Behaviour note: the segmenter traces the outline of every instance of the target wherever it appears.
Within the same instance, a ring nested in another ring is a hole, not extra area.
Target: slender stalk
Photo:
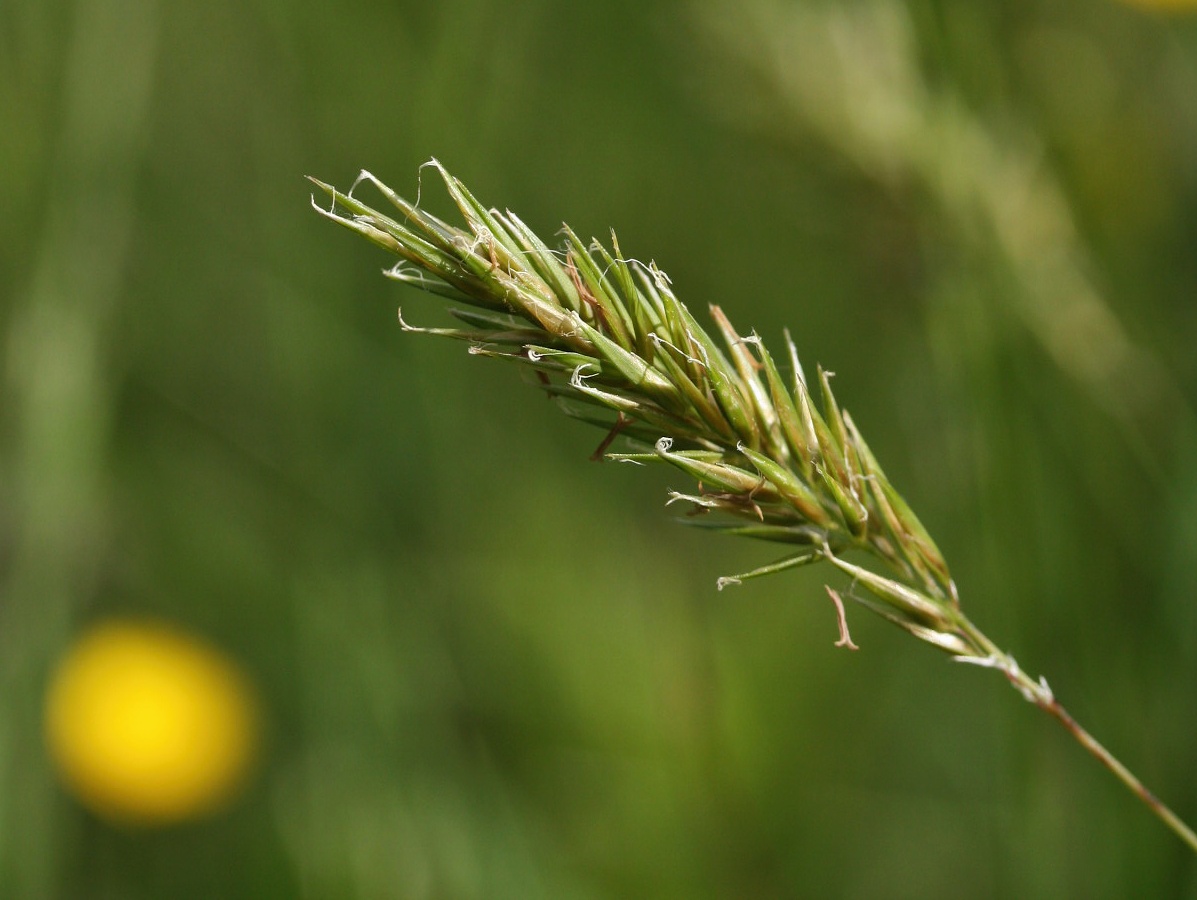
[[[1197,834],[1163,803],[1123,764],[1081,726],[1077,723],[1058,701],[1053,699],[1048,703],[1037,703],[1040,707],[1053,716],[1068,730],[1071,735],[1108,769],[1197,854]]]
[[[534,370],[539,384],[568,414],[608,430],[593,458],[673,466],[698,483],[695,494],[673,492],[670,502],[690,503],[693,514],[679,521],[717,531],[790,545],[791,553],[757,569],[719,579],[718,587],[824,561],[853,579],[845,596],[961,662],[999,670],[1024,697],[1054,717],[1197,853],[1195,834],[1061,707],[1044,679],[1032,680],[964,615],[945,559],[914,513],[887,478],[849,413],[838,405],[830,387],[830,374],[819,368],[812,390],[787,333],[788,381],[759,337],[739,335],[719,307],[710,308],[718,343],[674,294],[668,277],[656,267],[623,257],[613,234],[610,251],[596,240],[586,246],[566,225],[564,249],[553,251],[514,214],[484,207],[461,182],[433,161],[465,223],[462,229],[420,210],[364,171],[357,181],[372,183],[399,213],[385,214],[322,182],[312,180],[333,202],[328,210],[312,202],[317,211],[401,258],[388,276],[459,303],[449,310],[465,328],[419,328],[399,317],[403,330],[467,341],[472,354],[505,360]],[[841,646],[853,649],[839,592],[827,587],[837,612]],[[617,436],[629,441],[630,452],[609,452]],[[872,562],[867,567],[844,558],[850,553]]]
[[[1001,651],[967,619],[963,619],[961,624],[972,640],[986,650],[987,656],[973,658],[957,657],[958,661],[973,663],[1001,670],[1013,686],[1030,702],[1057,720],[1079,744],[1091,754],[1136,796],[1192,850],[1197,854],[1197,834],[1134,775],[1128,768],[1076,721],[1055,697],[1045,679],[1034,680],[1022,670],[1012,656]]]

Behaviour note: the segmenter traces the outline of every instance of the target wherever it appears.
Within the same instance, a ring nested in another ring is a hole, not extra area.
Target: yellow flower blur
[[[94,628],[73,646],[60,664],[46,697],[45,725],[48,747],[65,785],[92,811],[108,819],[146,824],[163,824],[196,817],[217,809],[236,792],[254,754],[257,732],[256,708],[248,684],[235,666],[215,649],[193,637],[163,625],[131,621],[111,621]]]

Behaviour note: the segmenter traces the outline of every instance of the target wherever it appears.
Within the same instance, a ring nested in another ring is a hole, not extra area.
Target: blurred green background
[[[584,236],[616,227],[628,255],[658,261],[694,310],[713,302],[775,344],[788,325],[805,360],[837,370],[836,392],[951,561],[967,611],[1190,823],[1197,809],[1197,19],[1098,0],[991,2],[492,2],[22,0],[0,3],[0,897],[24,898],[1197,897],[1195,858],[1089,757],[993,674],[959,666],[859,610],[848,610],[860,654],[839,652],[819,569],[715,592],[715,578],[771,560],[772,549],[675,528],[661,503],[679,476],[586,461],[601,435],[565,419],[507,367],[465,357],[460,346],[401,334],[394,308],[419,325],[440,320],[439,304],[380,278],[384,255],[311,213],[305,173],[348,186],[363,165],[411,197],[419,164],[435,154],[486,202],[510,208],[548,237],[565,218]],[[265,708],[266,745],[246,792],[217,817],[158,830],[111,825],[59,788],[41,739],[42,696],[56,660],[90,623],[113,614],[163,617],[212,640],[252,676]]]

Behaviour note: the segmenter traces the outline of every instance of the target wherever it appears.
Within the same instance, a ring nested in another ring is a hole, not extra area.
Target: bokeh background
[[[837,393],[948,556],[971,617],[1030,671],[1045,674],[1065,704],[1190,822],[1197,818],[1197,20],[1184,10],[1090,0],[953,3],[947,0],[494,2],[18,0],[0,6],[0,897],[25,898],[1197,897],[1197,862],[1093,760],[991,673],[959,666],[859,610],[848,610],[859,654],[834,649],[835,623],[817,569],[715,592],[715,578],[771,560],[772,550],[675,527],[661,504],[679,476],[586,461],[601,435],[565,418],[507,367],[465,357],[461,346],[400,333],[395,308],[420,325],[440,320],[439,304],[380,278],[384,255],[311,213],[305,173],[347,186],[363,166],[413,196],[420,164],[435,154],[488,203],[509,207],[547,236],[566,218],[584,236],[617,228],[627,254],[657,260],[694,310],[715,302],[775,343],[788,325],[804,358],[838,371]],[[251,681],[261,709],[261,751],[243,791],[220,812],[166,827],[123,825],[65,791],[43,743],[43,701],[58,659],[95,623],[116,615],[166,621],[217,646]]]

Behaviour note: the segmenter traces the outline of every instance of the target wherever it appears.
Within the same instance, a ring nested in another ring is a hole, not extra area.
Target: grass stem
[[[567,227],[565,247],[553,251],[513,214],[483,207],[460,181],[433,161],[466,224],[456,228],[408,203],[372,176],[362,176],[402,213],[395,219],[320,181],[311,181],[332,200],[329,209],[312,202],[317,212],[400,257],[415,269],[392,268],[390,276],[469,307],[449,310],[469,328],[414,328],[403,323],[405,330],[465,341],[473,354],[507,359],[534,370],[538,384],[571,415],[607,430],[593,457],[672,466],[697,482],[697,494],[673,494],[694,507],[685,522],[728,533],[799,545],[786,559],[719,581],[720,587],[823,560],[847,575],[868,594],[846,593],[854,601],[961,662],[999,670],[1025,699],[1049,713],[1196,853],[1197,835],[1065,711],[1043,678],[1032,679],[962,613],[956,586],[939,548],[886,476],[850,415],[833,397],[828,373],[820,369],[814,396],[787,335],[792,372],[788,384],[758,336],[741,337],[719,307],[710,308],[721,347],[674,294],[670,280],[658,267],[623,258],[613,234],[610,251],[595,240],[587,245]],[[836,608],[841,646],[853,648],[839,593],[827,587]],[[630,453],[608,452],[618,436],[630,442]],[[854,552],[867,566],[843,558]]]

